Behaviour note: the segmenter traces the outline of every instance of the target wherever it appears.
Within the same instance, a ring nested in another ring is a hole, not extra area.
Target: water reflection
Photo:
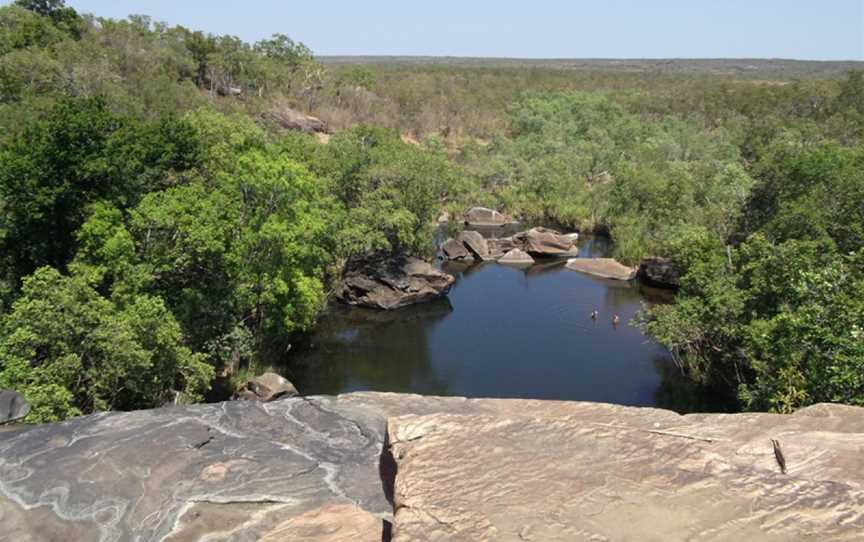
[[[653,302],[663,302],[659,295],[638,285],[592,278],[569,270],[560,262],[543,262],[525,270],[489,263],[476,265],[446,264],[446,269],[458,278],[448,300],[389,312],[370,311],[333,306],[306,343],[294,349],[283,370],[304,394],[331,394],[360,390],[369,390],[477,397],[512,397],[600,401],[631,405],[660,405],[688,411],[695,402],[677,399],[676,392],[684,388],[667,352],[627,324],[635,317],[648,293]],[[580,254],[587,257],[607,256],[609,248],[605,240],[590,238],[580,241]],[[613,327],[611,318],[620,314],[621,324]],[[596,321],[589,316],[594,309],[600,313]]]

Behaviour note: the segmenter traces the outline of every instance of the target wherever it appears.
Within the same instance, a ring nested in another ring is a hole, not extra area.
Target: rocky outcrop
[[[681,415],[663,410],[577,402],[444,398],[358,392],[337,397],[297,397],[266,403],[244,401],[93,416],[6,433],[0,439],[0,539],[27,542],[50,540],[100,541],[149,540],[305,540],[433,540],[745,540],[749,541],[858,540],[864,523],[864,409],[821,404],[793,414]]]
[[[0,390],[0,425],[11,423],[25,418],[30,413],[30,406],[20,394],[14,391]]]
[[[306,133],[321,133],[326,134],[330,132],[326,123],[317,117],[305,114],[289,107],[280,107],[269,110],[266,115],[284,129]]]
[[[447,294],[455,281],[454,277],[437,269],[427,262],[414,258],[392,258],[370,261],[354,261],[349,263],[343,276],[342,283],[337,295],[342,302],[352,305],[388,310],[439,298]]]
[[[610,258],[576,258],[568,261],[567,268],[576,271],[601,278],[616,280],[627,281],[635,279],[637,272],[636,268],[626,266]]]
[[[531,256],[519,249],[512,249],[498,259],[498,263],[509,265],[522,266],[531,265],[535,263],[534,259]]]
[[[293,384],[288,380],[280,375],[270,372],[268,372],[251,379],[244,385],[242,390],[237,393],[234,398],[236,400],[248,400],[268,402],[287,397],[297,396],[299,393]]]
[[[559,232],[546,228],[536,227],[529,230],[514,235],[512,239],[515,245],[531,255],[541,257],[574,257],[578,256],[578,250],[573,239],[567,235],[563,235]]]
[[[483,207],[474,207],[465,212],[464,219],[465,224],[473,226],[501,226],[514,223],[512,218],[495,210]]]
[[[676,289],[680,286],[680,273],[676,265],[669,259],[658,257],[650,257],[643,260],[639,267],[638,275],[641,281],[649,285],[657,287]]]

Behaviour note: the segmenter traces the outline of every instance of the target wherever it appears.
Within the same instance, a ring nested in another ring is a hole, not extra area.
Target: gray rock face
[[[399,258],[370,262],[354,262],[349,264],[343,277],[342,285],[336,296],[347,304],[387,310],[394,309],[413,304],[429,301],[445,296],[455,281],[454,277],[437,269],[427,262],[414,258]]]
[[[478,226],[497,226],[514,223],[512,218],[495,210],[483,207],[473,207],[466,212],[464,218],[464,222],[469,225]]]
[[[0,390],[0,425],[2,425],[23,419],[30,413],[30,406],[22,396],[15,391]]]
[[[669,259],[657,257],[651,257],[643,260],[640,265],[638,274],[640,279],[648,285],[665,288],[670,288],[674,289],[680,287],[680,272],[673,262]]]
[[[859,540],[864,525],[864,409],[821,404],[793,414],[681,415],[662,410],[575,402],[420,397],[415,395],[357,393],[334,397],[289,398],[269,403],[243,401],[93,416],[1,434],[0,445],[0,540],[19,542],[54,541],[227,541],[388,541],[385,521],[392,522],[394,540],[732,540],[736,541]],[[786,475],[781,472],[770,440],[777,439],[785,459]]]
[[[268,402],[287,397],[298,396],[298,391],[291,382],[280,375],[271,372],[267,372],[248,381],[245,386],[243,391],[238,394],[234,399],[245,400],[254,400]]]
[[[623,265],[611,258],[576,258],[568,261],[567,268],[576,271],[601,278],[616,280],[627,281],[636,279],[637,269]]]
[[[578,255],[578,250],[573,239],[554,230],[538,227],[519,233],[513,236],[513,241],[519,248],[533,256],[548,257],[574,257]]]

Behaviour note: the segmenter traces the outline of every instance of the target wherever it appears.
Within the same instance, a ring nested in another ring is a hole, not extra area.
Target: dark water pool
[[[458,278],[447,300],[387,312],[332,306],[306,344],[294,348],[286,374],[304,394],[329,394],[365,390],[476,397],[528,398],[597,401],[690,410],[680,402],[680,377],[667,352],[629,324],[643,303],[663,301],[665,292],[625,283],[595,279],[564,268],[564,261],[541,263],[525,270],[490,263],[473,266],[445,264],[444,268]],[[582,257],[605,256],[609,248],[600,238],[583,240],[579,245]],[[620,315],[621,324],[613,327],[611,320],[614,314]],[[601,314],[596,322],[589,317],[595,308]]]

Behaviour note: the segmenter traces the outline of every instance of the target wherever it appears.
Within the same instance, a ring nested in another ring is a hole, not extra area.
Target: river
[[[564,260],[541,263],[526,270],[490,263],[468,266],[461,264],[442,264],[457,280],[447,299],[388,312],[375,311],[331,305],[314,332],[290,353],[290,365],[283,371],[304,395],[329,394],[366,390],[474,397],[522,398],[597,401],[637,406],[659,406],[682,411],[715,409],[701,401],[694,405],[668,352],[629,324],[645,303],[670,301],[668,293],[633,283],[596,279],[564,268]],[[604,237],[580,239],[580,257],[607,257],[611,249]],[[622,323],[613,326],[612,316],[618,314]],[[593,310],[600,312],[596,321],[590,317]]]

